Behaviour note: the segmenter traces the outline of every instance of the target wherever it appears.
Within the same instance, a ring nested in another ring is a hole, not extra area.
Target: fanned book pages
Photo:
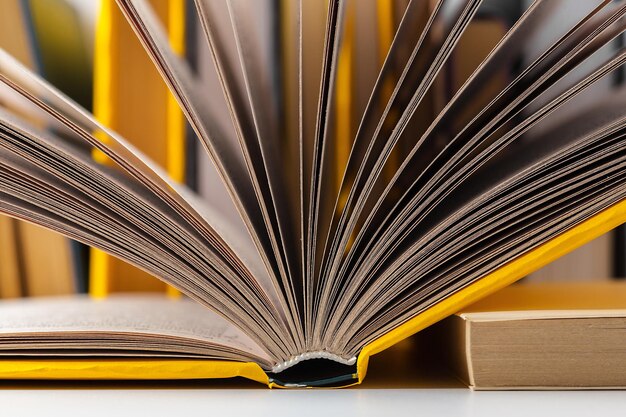
[[[613,83],[626,60],[626,50],[615,41],[626,29],[626,1],[535,0],[490,29],[494,47],[471,68],[455,69],[456,46],[473,47],[464,34],[483,14],[480,0],[403,1],[311,0],[197,0],[185,14],[198,25],[197,56],[205,65],[194,65],[172,51],[163,24],[146,0],[117,0],[119,7],[182,109],[217,180],[203,196],[172,180],[160,166],[5,52],[0,53],[0,212],[46,227],[125,260],[183,292],[180,301],[140,296],[119,296],[97,301],[82,297],[0,303],[0,378],[204,378],[242,375],[274,386],[343,386],[363,380],[368,357],[532,271],[626,220],[626,90]],[[93,159],[94,149],[107,157],[106,165]]]

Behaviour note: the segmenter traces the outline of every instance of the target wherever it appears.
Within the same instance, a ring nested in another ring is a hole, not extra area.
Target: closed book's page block
[[[623,330],[626,320],[626,282],[595,282],[529,283],[510,286],[462,310],[435,327],[434,336],[440,338],[443,365],[454,372],[473,389],[482,390],[540,389],[591,389],[622,388],[626,386],[626,351],[623,347],[626,339]]]

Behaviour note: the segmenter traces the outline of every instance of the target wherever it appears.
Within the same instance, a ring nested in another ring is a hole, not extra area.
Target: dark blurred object
[[[44,78],[87,109],[92,110],[92,65],[89,50],[93,47],[88,44],[82,31],[80,18],[76,10],[66,0],[29,0],[24,2],[33,32],[37,60],[41,69],[41,74]]]
[[[521,15],[524,9],[521,0],[511,0],[507,1],[497,0],[486,0],[482,2],[478,12],[478,17],[487,16],[496,16],[505,20],[508,26],[512,26],[518,19]]]
[[[614,257],[613,274],[615,278],[622,279],[626,279],[626,225],[621,225],[614,231]],[[626,67],[622,66],[616,73],[615,81],[616,85],[623,85],[626,80]],[[618,48],[623,48],[626,44],[626,35],[622,34],[617,40],[618,44]]]

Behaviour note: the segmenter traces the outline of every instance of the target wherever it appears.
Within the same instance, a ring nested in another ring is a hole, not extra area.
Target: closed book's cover
[[[102,0],[98,18],[94,57],[94,115],[105,125],[117,131],[164,168],[175,181],[183,182],[185,167],[185,121],[183,113],[136,36],[113,0]],[[174,296],[178,294],[175,290],[143,271],[97,249],[92,249],[90,271],[90,293],[96,297],[104,297],[108,292],[157,291],[167,291]],[[155,12],[166,26],[173,51],[184,54],[185,12],[183,0],[152,1]],[[106,162],[106,156],[97,152],[93,155],[99,162]]]
[[[558,318],[612,317],[623,314],[626,310],[626,282],[618,280],[594,281],[579,282],[566,280],[555,282],[533,283],[524,281],[523,285],[510,286],[492,296],[487,297],[456,313],[457,316],[475,321],[492,320],[506,320],[538,319],[550,317]]]

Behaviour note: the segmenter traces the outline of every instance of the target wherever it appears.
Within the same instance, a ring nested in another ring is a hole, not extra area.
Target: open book
[[[242,375],[278,386],[343,386],[363,380],[369,356],[513,281],[626,220],[626,90],[616,88],[592,101],[587,99],[595,84],[609,80],[625,63],[626,52],[611,42],[626,29],[626,1],[591,0],[573,10],[565,0],[538,0],[527,6],[484,60],[461,86],[440,95],[454,47],[480,7],[480,0],[455,0],[392,2],[399,17],[372,82],[345,75],[346,61],[357,57],[344,53],[354,39],[348,32],[357,17],[355,0],[285,1],[277,12],[272,1],[197,0],[192,11],[201,24],[217,87],[207,90],[185,61],[171,50],[162,25],[146,0],[118,0],[118,4],[176,98],[220,179],[207,199],[171,179],[165,171],[125,140],[3,51],[0,60],[0,212],[44,226],[128,261],[180,290],[186,296],[179,301],[130,296],[98,301],[71,299],[6,302],[0,308],[0,353],[8,359],[0,363],[0,376],[22,378],[192,378]],[[367,99],[354,118],[344,105],[365,91]],[[543,30],[555,19],[567,23],[563,29]],[[93,160],[94,149],[107,157],[108,164]],[[509,75],[496,90],[491,82],[504,73]]]

